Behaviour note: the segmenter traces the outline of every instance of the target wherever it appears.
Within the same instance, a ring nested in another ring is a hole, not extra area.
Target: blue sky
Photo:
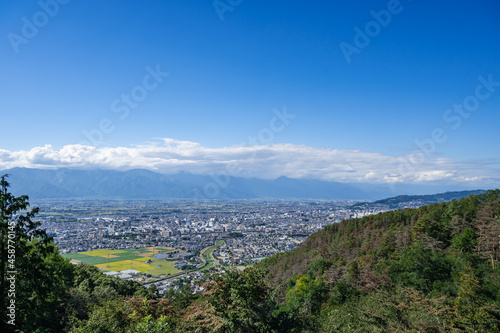
[[[338,1],[334,2],[221,0],[217,1],[46,1],[4,2],[0,4],[0,56],[2,129],[0,133],[0,169],[16,166],[41,167],[101,167],[122,169],[142,167],[165,173],[183,171],[201,173],[222,172],[229,162],[237,163],[244,170],[239,175],[270,178],[281,175],[353,182],[420,182],[489,187],[498,187],[500,183],[499,149],[500,99],[500,58],[500,5],[494,1]],[[467,117],[447,110],[465,102],[479,101]],[[347,58],[340,45],[355,46],[359,29],[365,35],[364,44]],[[277,112],[292,114],[278,132],[269,127]],[[134,93],[138,100],[125,103],[123,97]],[[384,24],[376,23],[373,12],[385,19]],[[154,80],[150,71],[161,72],[159,80]],[[428,145],[420,150],[415,142],[423,142]],[[482,97],[480,101],[476,95],[478,85]]]

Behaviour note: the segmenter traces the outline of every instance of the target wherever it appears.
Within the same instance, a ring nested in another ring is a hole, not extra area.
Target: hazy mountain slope
[[[388,209],[395,209],[404,208],[409,205],[416,205],[420,206],[449,201],[455,199],[457,200],[468,196],[481,194],[487,192],[484,190],[467,190],[465,191],[455,191],[435,194],[421,195],[402,195],[379,200],[372,202],[362,202],[354,204],[349,208],[354,209],[369,209],[375,207],[385,207]]]
[[[209,199],[232,199],[277,198],[287,199],[296,198],[331,199],[367,199],[369,195],[353,186],[339,183],[313,180],[301,180],[284,177],[272,180],[231,177],[206,176],[183,173],[171,175],[164,175],[146,170],[115,171],[111,170],[76,170],[70,169],[48,170],[20,168],[1,171],[1,174],[10,174],[9,180],[16,194],[30,193],[30,198],[164,198]]]

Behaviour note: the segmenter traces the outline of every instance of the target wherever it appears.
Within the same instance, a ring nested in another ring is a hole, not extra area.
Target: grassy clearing
[[[69,259],[74,259],[88,265],[100,265],[99,268],[103,265],[111,264],[117,262],[128,261],[132,260],[140,263],[150,260],[156,260],[152,257],[153,253],[153,247],[148,248],[132,249],[114,250],[102,249],[84,252],[63,254],[63,257]],[[154,247],[154,254],[171,252],[176,249],[165,247]]]
[[[200,271],[204,271],[209,269],[213,267],[214,267],[214,263],[213,261],[209,261],[208,260],[207,265],[200,269]]]
[[[214,267],[214,263],[215,259],[213,253],[217,248],[225,244],[225,240],[218,240],[215,245],[206,248],[201,251],[200,253],[202,257],[207,263],[200,271],[204,271]]]
[[[84,264],[92,265],[99,264],[107,262],[107,259],[102,257],[90,256],[78,253],[73,253],[71,254],[63,254],[62,256],[67,259],[74,259],[79,261],[83,263]]]
[[[141,272],[148,272],[156,268],[154,267],[149,265],[135,260],[123,260],[125,261],[110,262],[108,265],[107,263],[95,265],[96,267],[110,271],[119,271],[131,269],[137,270]]]
[[[113,255],[124,253],[126,252],[119,250],[112,250],[102,249],[100,250],[96,250],[84,252],[80,252],[80,254],[82,254],[90,256],[107,256],[108,254]]]
[[[213,245],[213,246],[203,249],[201,252],[202,257],[207,261],[213,260],[213,254],[214,250],[218,247],[217,245]]]
[[[165,260],[163,259],[153,260],[149,265],[157,267],[157,268],[147,272],[147,273],[155,276],[173,274],[180,272],[180,270],[179,270],[173,266],[175,262]]]
[[[156,276],[163,275],[174,274],[182,272],[173,266],[174,262],[161,259],[154,259],[153,257],[145,255],[152,255],[153,253],[144,248],[142,249],[109,250],[110,254],[109,259],[107,256],[108,250],[99,250],[84,252],[67,254],[63,254],[63,257],[76,260],[89,265],[93,265],[101,269],[109,271],[120,271],[130,269],[136,270]],[[171,248],[160,249],[162,253],[173,251]],[[159,248],[155,248],[155,254],[159,253]],[[147,260],[152,260],[151,264],[145,264]]]
[[[144,257],[134,253],[124,253],[122,254],[118,254],[118,260],[114,260],[116,261],[125,260],[133,260],[141,258],[145,258]]]
[[[155,259],[148,257],[142,257],[134,260],[137,260],[135,261],[145,262],[149,260],[153,260],[151,261],[155,260]]]

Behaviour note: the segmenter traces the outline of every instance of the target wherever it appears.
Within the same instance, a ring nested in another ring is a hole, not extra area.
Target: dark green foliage
[[[103,274],[95,266],[83,265],[74,266],[74,278],[72,286],[69,290],[69,294],[65,301],[65,305],[66,321],[71,325],[76,322],[90,320],[90,316],[94,310],[98,312],[97,315],[103,311],[99,309],[104,304],[111,304],[120,297],[137,298],[154,299],[158,298],[155,288],[146,288],[134,281],[121,279]]]
[[[359,265],[357,261],[353,260],[348,263],[346,271],[347,275],[347,279],[351,285],[356,286],[357,286],[359,278],[360,273],[359,270]]]
[[[220,331],[227,332],[270,332],[272,328],[272,312],[277,305],[269,298],[270,288],[264,282],[262,272],[258,270],[249,268],[242,272],[234,270],[230,270],[224,275],[219,275],[214,277],[214,282],[211,288],[211,296],[209,300],[217,313],[225,320],[223,325]]]
[[[113,332],[120,333],[125,333],[129,325],[118,303],[119,302],[109,302],[105,303],[101,306],[97,306],[90,312],[88,320],[77,323],[71,332],[74,333],[88,333],[86,332],[103,333]]]
[[[180,311],[188,307],[188,306],[198,297],[192,294],[190,285],[186,284],[181,287],[177,292],[172,288],[166,293],[164,297],[169,300],[170,306],[171,304],[176,311]]]
[[[481,285],[475,275],[474,270],[469,263],[461,273],[459,282],[457,282],[458,294],[454,301],[454,306],[457,316],[455,320],[458,325],[465,328],[470,326],[474,332],[479,327],[484,328],[491,325],[491,319],[480,296]]]
[[[61,328],[61,313],[63,312],[62,301],[65,297],[72,278],[72,266],[59,255],[51,237],[47,236],[45,232],[39,229],[40,223],[32,220],[38,212],[37,208],[29,210],[28,196],[14,197],[8,190],[9,185],[5,176],[1,176],[0,181],[0,313],[0,331],[5,332],[13,331],[38,332],[58,332]],[[7,307],[11,300],[15,301],[15,318],[7,316]],[[14,318],[15,326],[7,323]]]
[[[387,259],[396,249],[395,236],[394,232],[391,230],[387,233],[386,233],[380,244],[376,250],[374,251],[374,255],[378,258],[382,259],[383,258]]]
[[[210,289],[211,293],[209,301],[217,313],[223,320],[221,327],[216,331],[221,332],[301,332],[308,324],[307,313],[311,310],[299,309],[303,301],[307,300],[314,306],[319,305],[324,297],[326,290],[322,284],[312,283],[313,288],[297,289],[292,288],[293,295],[287,304],[279,305],[270,287],[265,282],[263,272],[253,268],[249,268],[242,272],[231,270],[222,275],[215,276],[214,281]],[[303,276],[310,285],[311,278]]]
[[[312,278],[316,277],[321,276],[333,265],[333,261],[322,258],[319,258],[314,261],[310,263],[308,268],[307,275]]]
[[[392,264],[390,270],[391,281],[397,285],[414,288],[426,294],[432,291],[441,291],[446,288],[446,284],[450,282],[452,266],[451,260],[445,257],[444,253],[433,250],[425,250],[416,245],[405,249],[402,253],[400,260]]]
[[[314,314],[318,313],[322,304],[326,299],[328,290],[321,278],[316,278],[314,279],[307,275],[299,275],[290,280],[289,287],[286,293],[286,308],[293,311],[301,312],[305,314],[311,313]]]
[[[172,306],[169,305],[167,300],[158,301],[139,298],[117,298],[117,299],[109,301],[93,306],[90,312],[87,320],[74,323],[71,333],[95,332],[142,333],[170,332],[176,326],[176,322],[172,316],[173,312]]]
[[[477,239],[478,237],[472,228],[469,227],[464,230],[461,234],[452,239],[452,246],[456,249],[463,253],[468,252],[472,252],[476,247],[478,243]]]
[[[361,295],[361,294],[358,290],[354,288],[345,281],[336,282],[331,290],[331,294],[329,300],[330,305],[337,306],[341,305],[352,298],[354,298]]]
[[[390,291],[379,291],[368,294],[350,298],[345,302],[339,305],[328,307],[321,315],[319,332],[344,332],[348,333],[381,332],[445,332],[456,331],[451,327],[450,322],[453,317],[452,309],[443,298],[431,299],[426,298],[416,290],[407,288]]]

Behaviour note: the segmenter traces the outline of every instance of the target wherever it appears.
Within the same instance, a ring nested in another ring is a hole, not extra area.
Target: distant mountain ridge
[[[42,169],[14,168],[0,172],[0,174],[10,174],[8,181],[12,184],[12,192],[18,195],[27,194],[33,199],[50,199],[73,198],[98,199],[111,198],[140,199],[174,198],[185,199],[252,199],[265,198],[288,199],[298,198],[319,199],[367,199],[372,196],[364,191],[348,184],[315,180],[294,179],[283,177],[272,180],[249,178],[233,177],[229,178],[181,173],[170,175],[165,175],[142,169],[124,171],[108,170],[86,170],[64,169],[50,170]]]
[[[470,195],[477,195],[485,193],[487,191],[478,189],[480,190],[453,191],[435,194],[421,195],[401,195],[371,202],[360,202],[349,207],[352,209],[368,209],[372,207],[377,207],[384,206],[391,210],[403,208],[412,204],[421,206],[444,202],[461,199]]]
[[[414,184],[401,184],[397,186],[365,184],[353,184],[307,179],[295,179],[284,177],[269,179],[200,175],[185,173],[170,174],[168,175],[142,169],[123,171],[98,169],[86,170],[63,168],[54,170],[23,168],[14,168],[0,171],[0,175],[10,174],[8,181],[12,184],[12,192],[17,195],[27,194],[32,199],[193,199],[197,200],[210,199],[286,199],[367,200],[386,198],[402,193],[414,194],[439,192],[439,187]],[[442,201],[457,199],[472,193],[476,194],[481,192],[468,191],[466,195],[451,197]],[[400,200],[410,200],[416,196],[399,196]],[[426,204],[440,201],[422,201]],[[394,199],[390,198],[378,202]]]

